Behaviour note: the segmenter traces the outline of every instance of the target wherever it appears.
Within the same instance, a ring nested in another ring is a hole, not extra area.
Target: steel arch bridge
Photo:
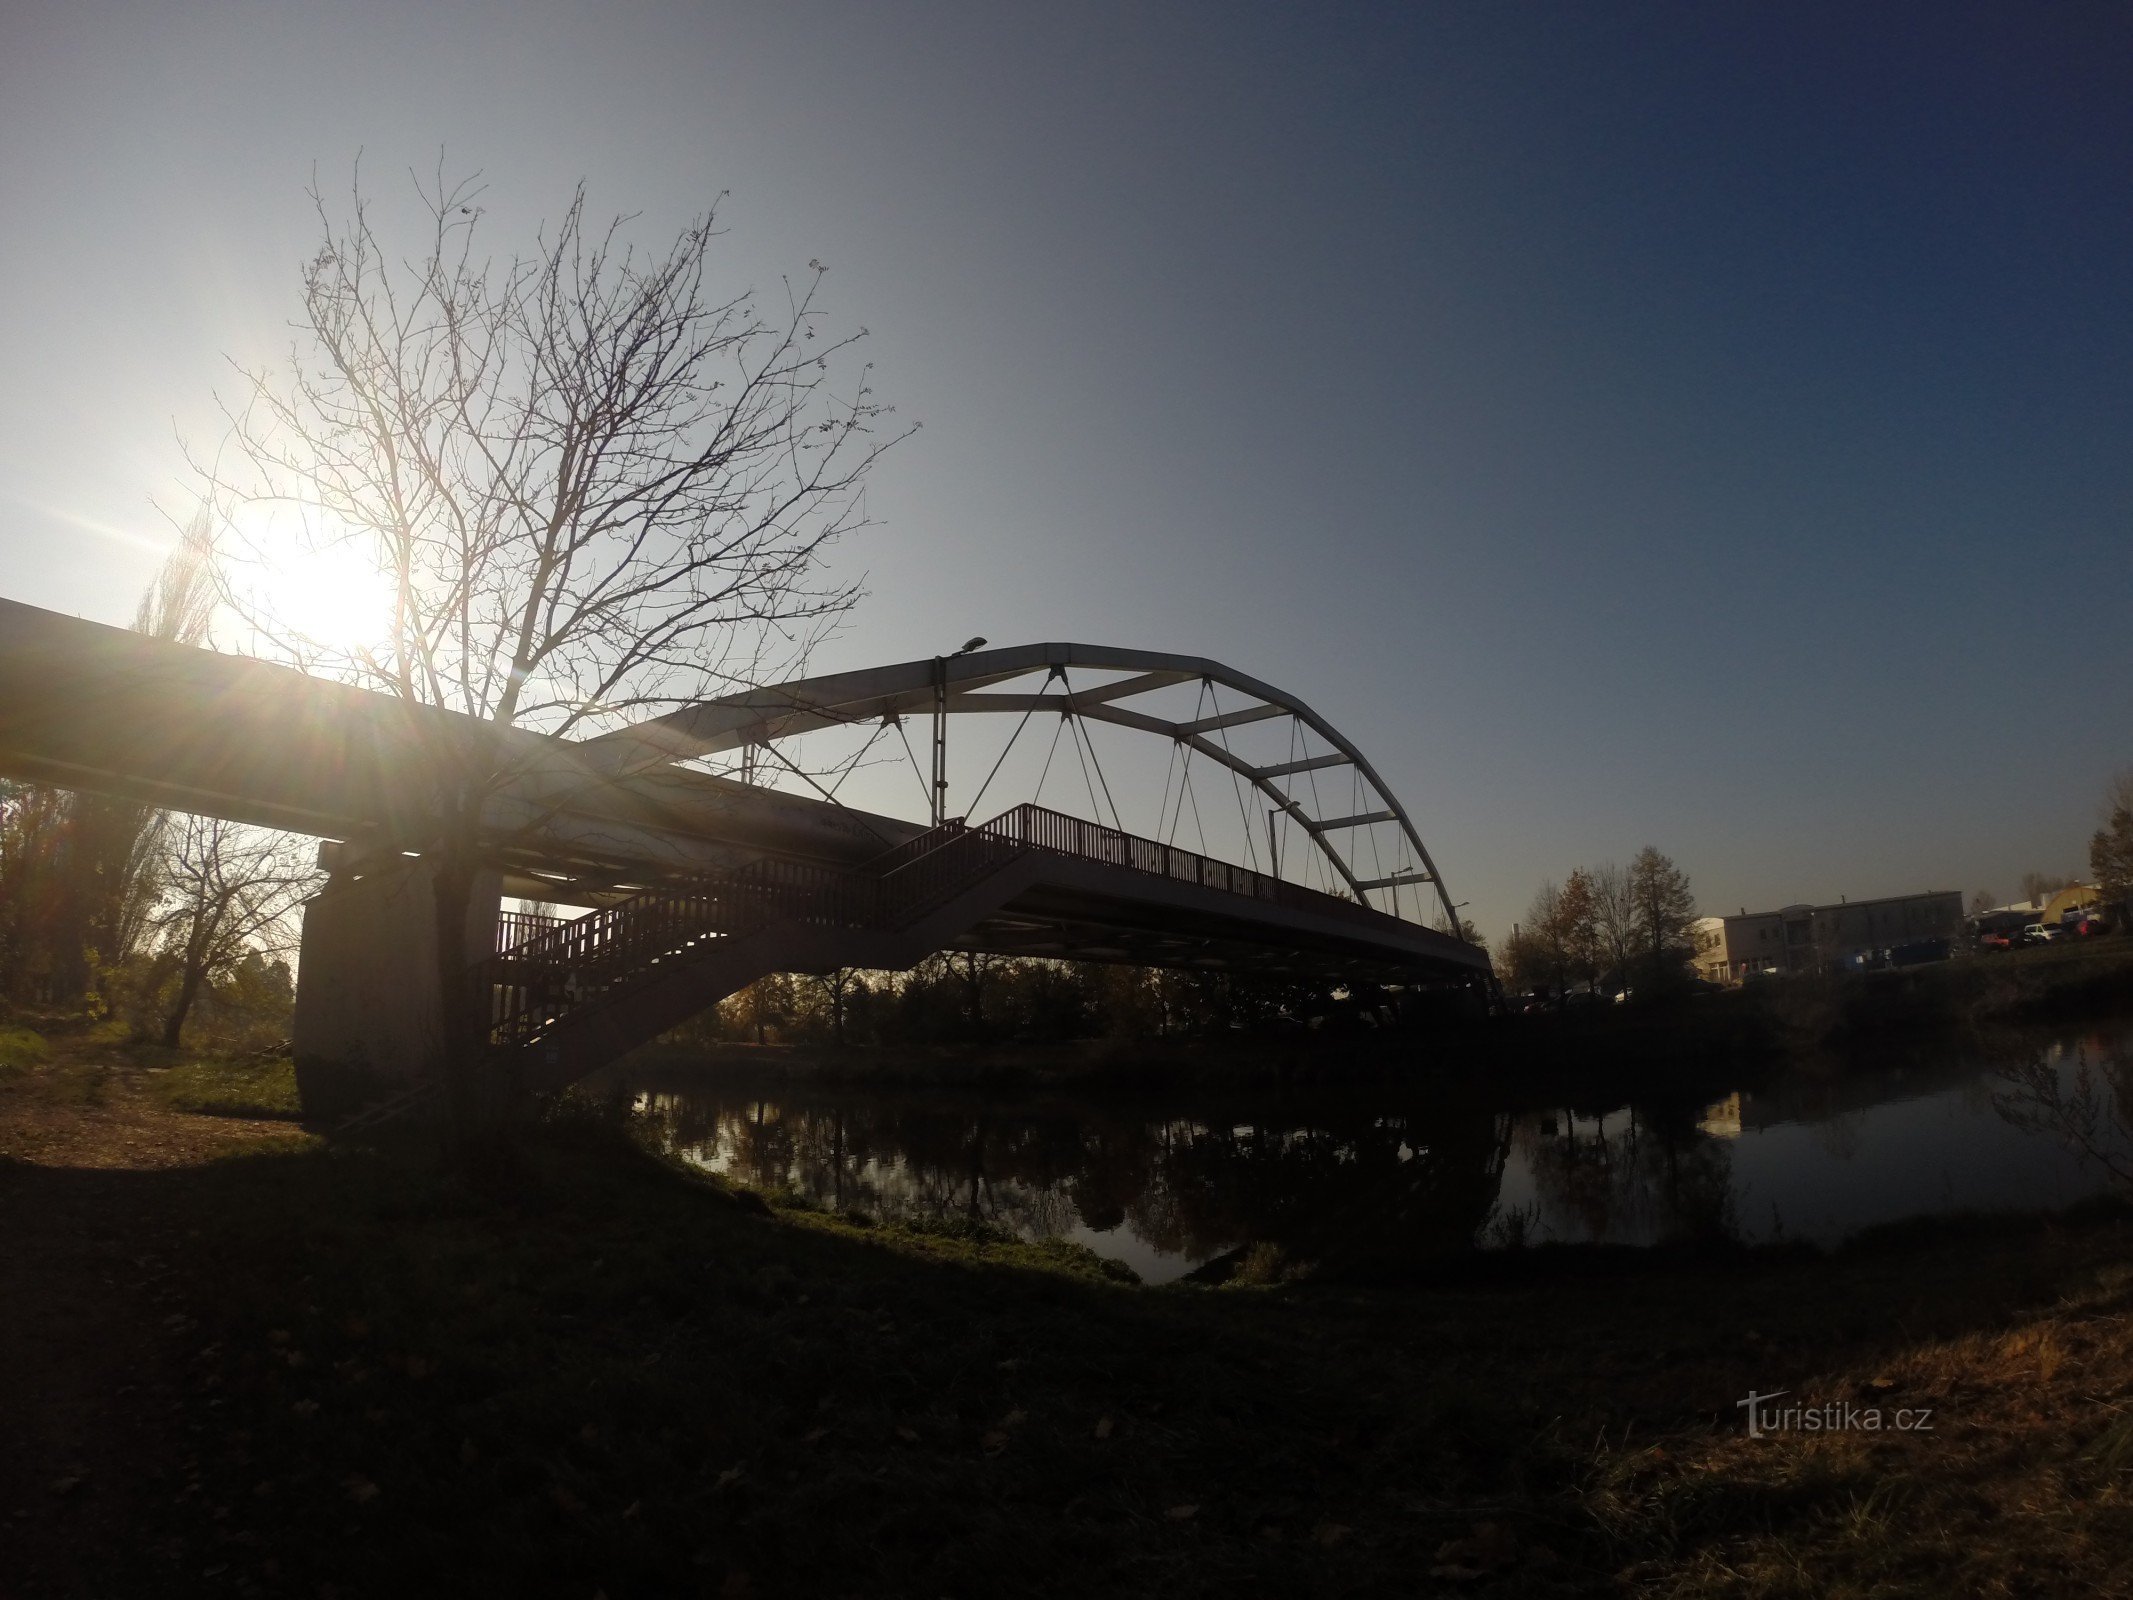
[[[562,740],[0,600],[0,774],[318,836],[331,881],[306,909],[295,1041],[308,1106],[323,1111],[396,1081],[402,1098],[427,1093],[442,1058],[450,931],[436,913],[434,850],[446,797],[470,770],[484,774],[479,849],[488,869],[464,933],[465,979],[488,999],[491,1049],[501,1069],[536,1087],[564,1084],[769,972],[902,967],[944,948],[1489,989],[1486,954],[1422,919],[1430,902],[1457,928],[1454,905],[1410,815],[1355,745],[1302,701],[1218,662],[1157,652],[1045,643],[815,677],[709,700],[588,740]],[[1019,717],[1007,746],[1045,712],[1081,741],[1090,722],[1163,739],[1185,771],[1199,758],[1227,774],[1240,796],[1244,862],[1127,830],[1089,784],[1093,820],[1021,803],[984,822],[948,814],[948,724],[980,712]],[[850,806],[783,751],[791,742],[834,727],[904,746],[910,721],[931,719],[932,764],[924,822]],[[1325,890],[1300,882],[1295,861],[1255,860],[1246,784],[1323,867]],[[781,789],[705,770],[706,761],[738,755],[743,779],[776,761],[813,793]],[[1244,753],[1240,737],[1254,728],[1288,728],[1290,756]],[[1374,829],[1393,837],[1395,863],[1368,866],[1356,843]],[[1348,775],[1346,810],[1319,803],[1319,774]],[[504,914],[507,896],[544,903],[546,912]]]
[[[1448,929],[1460,926],[1449,890],[1407,810],[1356,745],[1299,698],[1211,659],[1119,647],[1048,643],[987,650],[794,681],[708,700],[588,742],[588,747],[625,772],[764,748],[823,729],[869,723],[886,730],[918,715],[931,721],[931,822],[947,820],[947,718],[983,714],[1019,717],[1016,733],[1039,711],[1158,736],[1248,782],[1274,814],[1294,823],[1355,901],[1400,915],[1399,889],[1430,889]],[[1329,749],[1270,762],[1253,760],[1232,748],[1228,731],[1284,719],[1315,735]],[[1147,708],[1151,695],[1181,685],[1222,686],[1245,698],[1245,704],[1181,718]],[[1395,827],[1414,865],[1388,872],[1361,864],[1341,845],[1380,823]],[[1294,780],[1335,768],[1349,769],[1366,803],[1329,814],[1315,787],[1303,794]],[[1041,688],[1003,693],[997,686],[1041,675]],[[1089,684],[1090,673],[1121,675]],[[1072,673],[1084,674],[1084,688],[1074,688]]]

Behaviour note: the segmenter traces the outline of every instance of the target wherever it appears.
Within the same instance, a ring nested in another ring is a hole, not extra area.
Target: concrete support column
[[[337,876],[305,909],[292,1039],[299,1092],[307,1118],[336,1118],[440,1072],[444,1038],[436,949],[433,866],[422,858],[399,858],[357,875]],[[468,910],[462,966],[469,967],[493,953],[500,905],[501,876],[486,871],[477,877]]]

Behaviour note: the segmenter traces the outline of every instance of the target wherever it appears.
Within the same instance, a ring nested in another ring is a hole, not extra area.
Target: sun
[[[321,536],[315,522],[261,508],[245,508],[230,519],[234,578],[261,631],[316,650],[345,654],[385,645],[391,630],[394,586],[369,553],[364,538]]]
[[[290,631],[319,646],[346,652],[381,645],[387,640],[392,612],[392,587],[386,576],[355,547],[345,543],[294,554],[267,575],[260,596],[265,613]]]

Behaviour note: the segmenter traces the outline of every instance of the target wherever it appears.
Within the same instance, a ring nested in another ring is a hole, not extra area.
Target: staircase
[[[553,1087],[645,1040],[770,972],[850,965],[907,965],[935,946],[906,955],[904,938],[934,911],[1029,852],[1001,819],[980,828],[943,824],[851,872],[769,859],[668,884],[538,933],[476,966],[469,979],[489,1000],[491,1052],[531,1087]]]
[[[1023,804],[980,826],[944,823],[850,871],[770,859],[663,884],[578,918],[544,926],[473,967],[467,978],[488,1015],[491,1064],[523,1089],[558,1089],[769,973],[850,967],[907,968],[997,908],[1050,857],[1067,856],[1260,900],[1305,903],[1322,914],[1379,921],[1383,914],[1241,867],[1031,805]],[[439,1099],[439,1085],[426,1079],[350,1118],[341,1131],[376,1125]]]

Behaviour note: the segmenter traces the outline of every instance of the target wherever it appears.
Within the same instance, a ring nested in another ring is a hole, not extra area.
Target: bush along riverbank
[[[1102,1091],[1310,1086],[1439,1080],[1452,1092],[1478,1084],[1540,1101],[1604,1085],[1623,1093],[1713,1086],[1721,1094],[1803,1055],[1829,1060],[1897,1040],[1967,1049],[2006,1030],[2133,1015],[2133,937],[1943,962],[1898,971],[1786,978],[1721,992],[1679,989],[1623,1003],[1573,1005],[1565,1010],[1477,1020],[1452,1017],[1425,1026],[1228,1033],[1214,1036],[980,1041],[923,1045],[753,1044],[682,1038],[659,1041],[633,1054],[611,1077],[620,1082],[710,1070],[759,1082],[810,1081],[870,1086]]]
[[[1021,1245],[978,1225],[908,1228],[766,1203],[651,1156],[623,1120],[566,1102],[472,1172],[414,1141],[336,1148],[274,1122],[187,1113],[146,1087],[147,1069],[59,1047],[0,1083],[0,1210],[9,1231],[0,1391],[16,1440],[0,1470],[0,1560],[14,1594],[388,1594],[422,1590],[566,1595],[1639,1594],[2104,1593],[2133,1587],[2133,1228],[2118,1214],[1888,1230],[1842,1251],[1647,1255],[1538,1250],[1371,1283],[1247,1264],[1223,1287],[1139,1288],[1072,1245]]]

